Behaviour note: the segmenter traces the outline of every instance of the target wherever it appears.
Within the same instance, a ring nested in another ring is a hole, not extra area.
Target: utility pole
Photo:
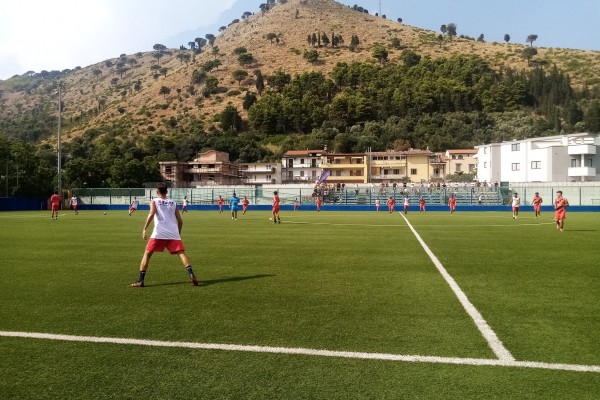
[[[57,146],[57,190],[58,194],[62,196],[62,192],[61,169],[61,129],[62,107],[62,98],[61,83],[59,80],[58,85],[58,123]]]

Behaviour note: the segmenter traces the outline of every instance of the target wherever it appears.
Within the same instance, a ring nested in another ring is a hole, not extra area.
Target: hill
[[[59,73],[29,73],[0,83],[0,112],[3,131],[29,139],[44,138],[53,128],[54,86],[59,79],[65,85],[63,130],[66,139],[79,136],[86,130],[106,126],[118,126],[134,136],[171,126],[193,127],[209,130],[214,126],[214,118],[230,102],[243,114],[242,106],[245,90],[254,90],[253,70],[260,69],[265,76],[279,70],[293,76],[309,71],[319,71],[327,76],[338,62],[375,61],[372,55],[373,48],[379,44],[387,47],[389,63],[402,63],[402,52],[409,48],[424,57],[439,58],[459,54],[479,55],[497,70],[505,69],[526,70],[532,68],[521,54],[526,46],[515,44],[488,43],[457,37],[439,42],[437,33],[420,29],[357,11],[331,0],[297,0],[274,5],[266,12],[259,11],[238,22],[233,21],[216,39],[213,45],[205,45],[201,54],[195,54],[190,50],[164,49],[160,58],[155,58],[157,51],[126,55],[89,66]],[[600,52],[564,49],[538,48],[534,58],[536,66],[556,66],[570,76],[573,87],[593,89],[600,83]],[[221,64],[209,73],[218,79],[215,95],[208,98],[202,96],[202,85],[191,85],[192,74],[206,63],[216,58]],[[336,47],[328,46],[315,47],[307,42],[307,36],[314,34],[331,36],[340,34],[344,42]],[[244,47],[255,59],[242,67],[234,50]],[[318,49],[318,62],[310,63],[303,58],[304,51]],[[233,71],[246,70],[249,77],[238,81],[232,77]],[[361,39],[354,51],[349,50],[352,35]],[[28,133],[19,132],[19,126],[27,129]],[[276,39],[268,40],[269,34],[277,35]]]

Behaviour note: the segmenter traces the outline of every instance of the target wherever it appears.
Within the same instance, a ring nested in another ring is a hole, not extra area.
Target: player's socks
[[[190,277],[194,275],[192,268],[191,264],[190,266],[189,264],[186,268],[186,270],[190,276]]]
[[[146,271],[140,271],[139,274],[139,282],[143,283],[145,278]]]

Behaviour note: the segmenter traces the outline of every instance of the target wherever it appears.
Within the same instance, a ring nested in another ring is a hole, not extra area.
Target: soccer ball
[[[102,214],[106,215],[108,213],[105,212]]]

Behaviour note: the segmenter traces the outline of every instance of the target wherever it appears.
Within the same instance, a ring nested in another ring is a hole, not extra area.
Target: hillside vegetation
[[[327,146],[338,151],[416,147],[437,150],[540,135],[586,131],[600,132],[600,52],[562,49],[547,49],[508,43],[488,43],[419,29],[353,9],[330,0],[291,0],[278,2],[271,1],[222,27],[220,35],[192,39],[183,49],[168,49],[157,43],[152,51],[122,56],[73,70],[31,72],[0,82],[0,141],[0,161],[29,158],[20,165],[31,165],[29,173],[37,176],[45,191],[51,190],[53,145],[56,130],[58,81],[63,86],[63,137],[66,149],[64,162],[66,186],[135,186],[158,179],[157,160],[190,159],[199,151],[212,148],[230,152],[232,159],[248,162],[278,158],[286,149]],[[25,190],[26,182],[19,187],[11,186],[13,194]]]

